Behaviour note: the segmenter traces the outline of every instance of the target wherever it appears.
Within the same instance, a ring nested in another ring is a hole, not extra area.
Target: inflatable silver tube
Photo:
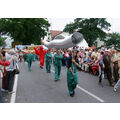
[[[83,38],[83,35],[81,33],[77,32],[73,33],[73,35],[69,36],[64,39],[60,39],[54,40],[50,42],[45,42],[45,44],[44,45],[49,48],[69,48],[75,46],[79,43],[82,42]]]

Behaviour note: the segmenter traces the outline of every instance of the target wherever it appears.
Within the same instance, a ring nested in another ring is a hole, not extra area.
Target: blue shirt
[[[103,55],[100,60],[100,64],[104,64],[103,59]]]
[[[92,61],[89,59],[87,59],[86,63],[90,63]]]

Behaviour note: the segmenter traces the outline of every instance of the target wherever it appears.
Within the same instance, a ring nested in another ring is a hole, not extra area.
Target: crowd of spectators
[[[95,75],[99,77],[99,81],[98,83],[103,86],[105,77],[105,75],[108,80],[110,86],[114,86],[117,82],[119,79],[119,72],[120,68],[119,64],[120,60],[120,49],[114,48],[114,44],[111,48],[106,48],[108,47],[104,46],[99,49],[82,49],[79,47],[72,47],[74,48],[71,50],[67,49],[66,49],[62,51],[63,57],[63,65],[67,66],[67,59],[69,58],[69,54],[70,54],[72,50],[75,50],[77,51],[77,57],[79,65],[79,68],[77,68],[81,71]]]
[[[61,54],[63,55],[63,59],[62,62],[63,66],[69,67],[68,66],[68,61],[72,51],[77,51],[77,61],[79,65],[78,70],[81,71],[98,76],[99,80],[98,82],[103,88],[105,77],[106,75],[106,77],[110,86],[115,86],[118,81],[120,81],[120,49],[116,49],[113,45],[111,48],[106,48],[108,47],[104,46],[99,49],[83,49],[77,46],[70,49],[65,49],[61,50]],[[26,54],[24,54],[21,50],[17,49],[16,53],[14,49],[5,50],[3,47],[0,52],[0,80],[2,81],[0,85],[0,102],[4,102],[2,100],[2,91],[7,93],[10,94],[14,92],[13,89],[15,72],[18,61],[18,59],[21,63],[23,57],[25,62],[26,60]],[[34,54],[34,60],[32,61],[36,61],[38,58],[38,56]],[[52,55],[53,57],[56,52],[53,48],[52,53]],[[116,91],[117,86],[114,89]],[[27,49],[29,48],[24,48]],[[119,86],[118,84],[116,85]],[[118,83],[120,84],[120,82]]]
[[[2,48],[0,52],[0,84],[1,82],[0,87],[0,103],[4,101],[3,100],[2,92],[5,92],[7,94],[11,94],[15,91],[13,91],[14,79],[16,72],[17,65],[19,56],[20,55],[16,52],[15,51],[14,49],[10,49],[8,50],[4,48]]]

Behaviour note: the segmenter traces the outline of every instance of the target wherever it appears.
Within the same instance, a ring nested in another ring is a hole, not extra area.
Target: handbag
[[[16,74],[20,74],[20,70],[18,69],[18,65],[16,63],[16,69],[14,69],[14,73]]]
[[[15,74],[19,74],[20,72],[20,70],[16,68],[14,71],[15,71]]]

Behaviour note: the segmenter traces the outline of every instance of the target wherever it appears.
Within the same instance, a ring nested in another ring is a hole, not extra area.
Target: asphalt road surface
[[[79,83],[76,89],[76,93],[74,97],[70,97],[68,93],[67,84],[67,78],[66,74],[67,70],[66,67],[62,67],[61,74],[61,78],[59,81],[55,82],[54,79],[54,68],[52,64],[52,69],[51,73],[46,73],[45,67],[44,69],[40,69],[38,60],[37,62],[33,62],[32,67],[32,71],[30,72],[28,72],[27,67],[27,63],[24,62],[20,63],[19,62],[20,71],[21,71],[19,76],[18,77],[18,82],[15,84],[16,88],[15,97],[13,94],[12,98],[9,95],[9,99],[15,98],[14,99],[14,102],[19,103],[119,103],[120,101],[120,89],[116,92],[113,91],[113,87],[110,87],[107,80],[105,80],[104,85],[104,87],[101,87],[98,83],[98,76],[94,76],[88,73],[80,72],[78,72],[78,75]],[[7,100],[7,102],[11,101],[12,100]]]

